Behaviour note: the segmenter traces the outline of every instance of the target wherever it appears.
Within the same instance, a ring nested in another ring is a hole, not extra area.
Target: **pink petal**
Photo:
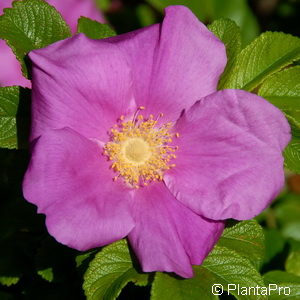
[[[147,187],[139,189],[135,194],[134,202],[134,206],[136,225],[129,235],[129,240],[145,272],[160,271],[174,272],[183,277],[192,277],[193,274],[191,264],[201,264],[203,260],[212,248],[223,231],[223,222],[219,222],[209,221],[197,215],[177,201],[168,190],[163,183],[153,183]]]
[[[30,88],[31,84],[29,80],[28,80],[22,75],[21,66],[19,62],[10,48],[6,43],[4,40],[0,40],[0,87],[7,86],[12,86],[17,85]]]
[[[108,138],[107,132],[116,122],[118,117],[129,111],[132,104],[132,99],[130,70],[123,54],[119,50],[117,45],[104,43],[100,40],[93,40],[86,38],[82,33],[72,38],[52,44],[46,48],[32,51],[29,56],[33,63],[33,77],[32,114],[33,118],[31,138],[36,138],[49,129],[57,129],[65,127],[70,127],[86,137],[104,140]]]
[[[175,142],[179,147],[175,168],[165,174],[165,181],[169,189],[177,199],[196,212],[208,218],[217,220],[230,218],[241,219],[249,219],[260,213],[278,194],[284,183],[283,160],[281,152],[290,139],[290,128],[284,116],[279,110],[262,98],[250,93],[239,90],[225,90],[210,95],[198,102],[178,120],[175,130],[180,133],[180,138]]]
[[[0,3],[0,14],[4,14],[3,13],[4,8],[12,7],[12,4],[13,0],[1,0]]]
[[[33,149],[30,165],[26,173],[23,185],[24,198],[38,206],[38,212],[46,214],[46,222],[49,233],[62,243],[78,250],[85,250],[107,244],[125,237],[135,225],[130,214],[128,205],[130,198],[129,190],[117,182],[112,181],[113,175],[108,163],[101,154],[102,150],[97,145],[70,129],[49,131],[38,139]]]
[[[220,76],[226,64],[226,54],[224,45],[195,17],[189,9],[183,6],[171,6],[166,9],[166,15],[161,25],[156,25],[105,40],[109,42],[117,43],[120,48],[126,55],[132,71],[135,99],[139,106],[145,106],[148,113],[156,114],[162,111],[168,120],[176,120],[183,109],[189,107],[197,100],[215,91]]]
[[[73,33],[76,33],[77,29],[77,22],[80,17],[84,16],[102,23],[105,23],[105,19],[96,6],[95,1],[91,0],[47,0],[48,3],[56,8],[62,15],[70,27]]]

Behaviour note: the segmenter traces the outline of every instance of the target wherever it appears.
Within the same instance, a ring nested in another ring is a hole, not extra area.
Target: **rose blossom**
[[[46,222],[49,233],[62,243],[79,250],[84,250],[105,245],[127,236],[141,264],[144,271],[162,271],[175,272],[184,277],[192,277],[192,264],[201,264],[222,233],[225,218],[234,218],[240,220],[252,218],[263,210],[279,192],[284,181],[282,149],[286,146],[290,138],[290,128],[282,113],[275,107],[259,96],[240,90],[217,91],[217,84],[226,64],[225,46],[184,6],[167,7],[163,22],[146,28],[103,40],[91,40],[81,34],[29,53],[33,64],[32,143],[32,157],[24,180],[23,189],[25,198],[38,206],[38,212],[46,214]]]
[[[105,19],[101,16],[94,3],[93,0],[46,0],[49,4],[54,6],[62,15],[67,22],[71,29],[73,33],[76,33],[77,21],[81,16],[85,16],[103,23]],[[4,40],[0,40],[0,86],[4,86],[19,85],[25,87],[31,87],[31,82],[22,75],[21,67],[19,62],[10,48]],[[13,0],[0,0],[0,13],[3,13],[3,9],[11,6]]]

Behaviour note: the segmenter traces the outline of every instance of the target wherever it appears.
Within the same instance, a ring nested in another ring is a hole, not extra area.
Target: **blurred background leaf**
[[[178,0],[146,0],[148,3],[158,10],[162,11],[166,7],[170,5],[184,5],[188,7],[195,13],[198,18],[207,24],[212,22],[214,20],[221,18],[227,18],[232,20],[236,22],[241,29],[242,35],[242,44],[245,45],[254,39],[259,33],[259,27],[255,17],[248,5],[246,0]]]

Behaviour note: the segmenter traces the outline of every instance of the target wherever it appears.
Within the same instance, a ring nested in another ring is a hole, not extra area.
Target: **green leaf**
[[[282,227],[289,223],[291,223],[299,221],[300,217],[300,195],[291,193],[289,194],[288,194],[284,197],[283,201],[279,202],[274,208],[275,216],[277,221],[280,225]]]
[[[167,300],[198,300],[200,294],[202,299],[214,299],[212,293],[212,288],[214,284],[221,284],[225,291],[230,290],[230,293],[238,299],[267,299],[262,296],[260,297],[255,295],[243,296],[238,296],[237,285],[239,284],[244,287],[264,286],[263,280],[258,272],[249,260],[241,256],[236,252],[225,247],[217,246],[214,249],[205,260],[202,266],[194,266],[195,276],[190,279],[177,279],[166,274],[161,274],[157,273],[154,280],[151,293],[152,295],[151,300],[158,300],[162,299]],[[235,291],[233,285],[235,285]],[[224,294],[228,294],[226,291]]]
[[[13,2],[13,8],[8,8],[4,9],[4,14],[0,16],[0,38],[6,40],[9,45],[22,65],[22,69],[25,76],[28,76],[28,72],[24,60],[26,54],[32,50],[42,48],[59,40],[65,39],[71,35],[70,29],[55,8],[51,6],[44,1],[40,0],[25,0]]]
[[[269,300],[280,300],[288,298],[288,299],[293,300],[299,300],[300,298],[300,277],[297,276],[286,272],[280,271],[273,271],[266,273],[264,276],[264,280],[266,285],[273,284],[273,289],[275,283],[278,287],[277,291],[272,291],[268,297]],[[284,295],[284,290],[286,293],[290,292],[290,294],[288,295]],[[282,288],[280,291],[278,290],[281,286]],[[290,288],[290,290],[287,289]],[[286,288],[285,290],[283,289]]]
[[[144,4],[141,4],[137,6],[136,12],[137,16],[140,24],[141,24],[142,27],[145,27],[153,24],[156,23],[156,15],[154,10],[148,5]]]
[[[289,68],[274,74],[265,80],[258,92],[258,94],[266,99],[285,113],[290,123],[292,130],[293,138],[284,152],[285,162],[285,166],[292,171],[300,174],[300,102],[300,68],[298,65],[297,67]]]
[[[300,242],[293,239],[289,239],[288,241],[289,247],[291,250],[292,251],[300,251]]]
[[[17,284],[20,279],[20,277],[12,277],[4,276],[0,276],[0,284],[7,286],[11,286],[12,285]]]
[[[288,272],[295,275],[300,276],[300,251],[292,251],[289,255],[285,264],[285,268],[287,272]]]
[[[94,253],[95,255],[96,250],[92,249],[94,250],[90,250],[82,253],[76,256],[75,260],[76,262],[76,267],[78,268],[82,266],[86,261],[90,260],[90,258]]]
[[[229,249],[225,247],[216,246],[209,256],[207,257],[202,266],[202,267],[208,271],[212,277],[212,283],[223,284],[224,290],[228,290],[229,284],[234,284],[237,286],[238,284],[243,287],[253,287],[257,286],[263,287],[264,285],[262,278],[258,271],[257,271],[249,260],[243,257],[236,252]],[[247,295],[241,296],[239,295],[237,290],[232,290],[229,292],[238,299],[267,299],[263,296],[251,295],[245,296]]]
[[[20,279],[23,275],[25,271],[27,266],[25,260],[25,256],[24,255],[18,246],[17,242],[13,239],[14,245],[8,238],[0,242],[0,284],[4,285],[9,286],[16,284]]]
[[[9,149],[17,148],[17,133],[16,118],[19,101],[19,91],[18,87],[2,87],[0,90],[0,147],[5,148],[11,148]]]
[[[204,0],[163,0],[165,1],[157,0],[146,0],[148,3],[158,10],[162,12],[167,6],[174,5],[182,5],[186,6],[191,9],[196,16],[200,19],[202,20],[207,19],[207,16],[209,16],[209,20],[213,18],[214,9],[213,5],[213,1],[209,0],[210,1]]]
[[[300,59],[300,39],[296,37],[287,34],[276,32],[265,32],[256,39],[253,42],[240,52],[236,59],[232,70],[224,80],[221,88],[229,88],[242,89],[251,91],[258,87],[267,77]]]
[[[275,256],[281,252],[284,248],[285,241],[280,232],[276,229],[264,229],[265,239],[265,254],[264,263],[269,263]]]
[[[110,26],[106,24],[102,24],[98,22],[85,17],[81,17],[78,21],[77,29],[78,33],[83,33],[88,37],[94,39],[101,39],[114,36],[116,35],[116,33]]]
[[[300,138],[298,137],[292,137],[292,138],[287,147],[285,148],[284,153],[284,158],[285,158],[284,162],[286,167],[292,171],[296,172],[296,173],[300,174]]]
[[[92,299],[96,300],[100,299],[107,300],[116,299],[128,282],[132,282],[138,285],[148,285],[149,274],[143,274],[138,272],[133,265],[127,242],[125,240],[121,240],[104,248],[95,256],[95,257],[90,264],[88,269],[84,277],[84,282],[83,287],[88,300],[93,300]]]
[[[29,106],[28,95],[28,90],[16,86],[14,87],[0,87],[0,147],[5,148],[13,149],[14,148],[20,148],[24,147],[27,142],[29,131]],[[17,130],[18,127],[21,130]]]
[[[72,249],[64,246],[58,243],[52,238],[48,236],[40,242],[39,246],[36,250],[35,261],[35,269],[37,274],[47,281],[56,283],[61,282],[66,282],[70,277],[74,269],[70,268],[71,263],[73,266],[75,258],[73,254],[78,254]]]
[[[53,270],[51,267],[46,269],[40,270],[38,270],[37,273],[44,279],[49,282],[52,282],[54,278]]]
[[[225,229],[224,232],[217,245],[205,260],[202,266],[194,266],[194,277],[190,279],[179,279],[178,277],[167,274],[160,273],[156,273],[151,293],[152,295],[151,299],[154,300],[164,299],[169,300],[188,300],[199,299],[200,294],[202,299],[216,299],[212,292],[212,286],[215,284],[222,284],[224,291],[228,290],[228,284],[239,284],[244,287],[258,286],[264,286],[262,278],[256,269],[262,261],[264,254],[264,236],[261,228],[256,221],[252,220],[238,223]],[[264,297],[258,298],[254,295],[248,297],[244,296],[239,296],[237,290],[229,291],[239,299],[265,299]]]
[[[109,10],[109,8],[111,4],[111,0],[95,0],[97,6],[100,10],[102,12],[107,12],[105,11]]]
[[[225,44],[227,57],[227,64],[220,81],[220,85],[222,85],[223,80],[231,70],[234,64],[235,59],[241,49],[241,36],[240,29],[235,22],[228,19],[220,19],[213,22],[208,28],[210,30]]]
[[[254,39],[259,33],[259,26],[255,16],[249,6],[247,0],[213,0],[214,4],[214,19],[220,18],[224,17],[232,20],[236,22],[241,29],[242,45],[246,45]]]
[[[208,25],[208,29],[211,31],[225,44],[226,48],[227,60],[228,60],[227,64],[235,58],[240,51],[241,49],[241,38],[240,29],[236,24],[234,21],[227,19],[219,19]]]
[[[294,222],[290,222],[286,224],[285,225],[282,229],[282,233],[284,237],[289,238],[296,239],[294,240],[300,241],[300,221],[296,221]]]
[[[286,117],[289,122],[289,123],[291,127],[292,136],[296,137],[300,137],[300,122],[298,121],[293,117],[287,114],[286,113]]]
[[[178,277],[172,276],[166,273],[157,272],[152,286],[151,293],[151,300],[162,300],[160,299],[169,300],[199,300],[199,295],[201,295],[201,300],[209,300],[218,299],[218,296],[214,296],[211,291],[211,278],[210,274],[206,274],[204,269],[198,267],[194,267],[194,277],[190,279],[179,279]]]
[[[183,5],[189,7],[193,12],[201,21],[205,23],[209,23],[216,19],[223,18],[227,18],[232,20],[236,22],[241,28],[242,32],[243,44],[247,44],[254,38],[258,35],[259,31],[259,27],[255,17],[248,5],[246,0],[178,0],[146,0],[148,3],[158,10],[162,11],[165,8],[170,5]]]
[[[300,66],[296,66],[298,67],[289,68],[275,74],[266,79],[259,90],[258,94],[282,110],[287,114],[293,117],[300,122]],[[296,112],[296,116],[292,114]]]
[[[260,266],[264,257],[264,253],[265,249],[264,244],[264,235],[261,226],[254,220],[250,220],[237,223],[235,226],[232,226],[225,229],[223,234],[218,243],[219,246],[224,246],[229,249],[233,250],[242,256],[248,259],[258,269]]]

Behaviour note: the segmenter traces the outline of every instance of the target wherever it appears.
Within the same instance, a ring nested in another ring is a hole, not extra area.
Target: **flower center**
[[[142,164],[149,159],[152,153],[149,145],[144,139],[135,137],[136,138],[130,138],[125,141],[123,145],[123,151],[124,159],[129,163],[131,163],[137,165]]]
[[[178,133],[171,133],[172,123],[165,123],[158,126],[158,120],[164,114],[160,114],[155,120],[152,114],[147,118],[138,113],[145,108],[140,106],[131,120],[124,121],[124,116],[121,116],[118,123],[111,129],[111,139],[104,147],[104,154],[108,156],[112,163],[111,167],[118,174],[114,178],[116,181],[120,176],[128,184],[132,187],[137,188],[148,185],[150,182],[162,180],[164,172],[175,166],[169,162],[177,156],[174,153],[179,147],[170,145],[174,137],[179,137]]]

